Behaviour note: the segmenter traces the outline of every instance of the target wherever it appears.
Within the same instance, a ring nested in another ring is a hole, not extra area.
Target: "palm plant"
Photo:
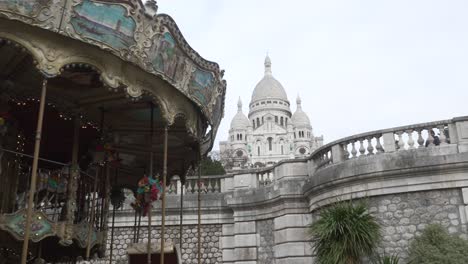
[[[397,255],[393,255],[389,256],[388,255],[384,255],[384,256],[379,257],[375,263],[376,264],[398,264],[400,259],[399,258]]]
[[[320,215],[322,217],[308,227],[312,236],[312,242],[314,246],[314,250],[319,264],[355,264],[359,263],[363,257],[370,256],[374,251],[377,244],[380,239],[380,227],[375,218],[369,214],[366,204],[362,202],[355,203],[349,202],[339,202],[323,210]]]

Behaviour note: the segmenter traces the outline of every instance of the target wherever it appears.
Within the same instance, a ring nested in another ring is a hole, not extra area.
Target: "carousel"
[[[172,18],[158,13],[156,1],[123,0],[0,0],[0,264],[19,263],[74,263],[81,259],[102,258],[106,256],[106,245],[112,245],[112,216],[123,201],[122,187],[134,191],[135,220],[147,217],[147,228],[135,228],[135,243],[128,251],[130,263],[179,263],[176,246],[165,242],[139,244],[137,232],[150,232],[153,226],[160,226],[163,238],[165,230],[165,190],[172,177],[180,177],[182,184],[187,175],[197,173],[199,160],[211,150],[223,113],[226,83],[223,79],[223,72],[216,63],[205,60],[189,46]],[[162,222],[152,223],[152,203],[161,199]]]

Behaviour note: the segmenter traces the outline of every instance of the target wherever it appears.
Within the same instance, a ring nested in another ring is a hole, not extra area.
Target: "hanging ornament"
[[[146,176],[139,180],[138,184],[137,195],[134,203],[131,204],[135,210],[143,210],[143,216],[146,216],[148,212],[152,202],[156,201],[159,197],[159,193],[163,191],[159,179],[151,177]]]

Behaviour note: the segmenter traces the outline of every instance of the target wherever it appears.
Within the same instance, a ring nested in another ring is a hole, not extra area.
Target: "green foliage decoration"
[[[400,260],[401,259],[397,256],[399,255],[393,255],[389,256],[387,255],[383,255],[378,257],[377,261],[373,262],[376,264],[398,264]]]
[[[420,236],[416,237],[410,244],[409,251],[409,264],[464,264],[468,263],[468,241],[461,238],[455,235],[450,235],[445,228],[437,224],[433,224],[426,227]]]
[[[319,264],[359,264],[363,258],[372,256],[380,239],[380,226],[374,216],[370,215],[367,209],[367,205],[363,201],[355,203],[351,202],[340,202],[323,209],[320,214],[320,219],[311,224],[309,228],[315,253]]]
[[[221,162],[210,157],[205,157],[201,162],[201,173],[203,176],[216,175],[223,175],[226,173],[225,170],[222,165]]]

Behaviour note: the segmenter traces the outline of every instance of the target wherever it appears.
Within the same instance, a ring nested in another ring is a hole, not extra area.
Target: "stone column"
[[[238,222],[234,223],[234,264],[257,264],[257,242],[256,221],[248,221],[246,222]]]
[[[313,263],[312,249],[307,228],[310,223],[312,218],[311,215],[305,214],[289,214],[278,217],[274,219],[274,238],[275,242],[274,251],[276,263],[274,264],[294,264]]]
[[[220,246],[222,251],[222,255],[223,263],[226,264],[234,264],[235,259],[234,248],[235,250],[234,235],[234,224],[223,224],[222,227],[221,245]]]
[[[395,140],[395,136],[393,132],[387,132],[389,133],[385,133],[382,135],[383,141],[383,147],[386,153],[387,152],[395,152],[396,150]]]
[[[459,147],[459,152],[468,152],[468,116],[466,117],[453,118],[453,122],[455,123],[456,129],[456,135],[450,135],[451,143],[452,141],[452,137],[456,136],[457,137],[456,142],[458,143]],[[453,131],[448,131],[450,132],[454,131],[452,130]]]

